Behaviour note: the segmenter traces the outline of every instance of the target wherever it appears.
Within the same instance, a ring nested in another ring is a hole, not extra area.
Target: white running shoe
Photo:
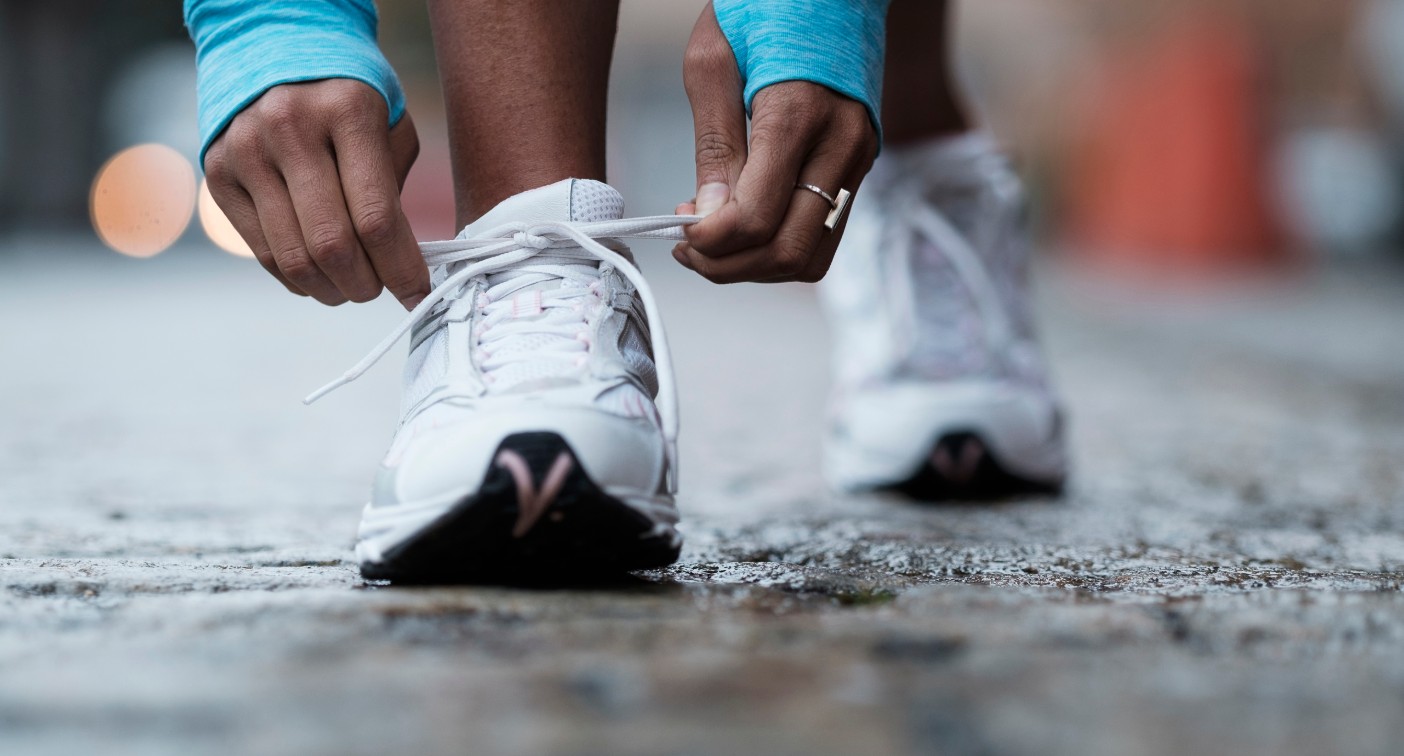
[[[1022,185],[988,137],[973,134],[884,151],[856,198],[840,250],[819,290],[835,335],[835,391],[826,450],[826,473],[841,490],[895,488],[922,499],[979,498],[1029,490],[1056,490],[1064,483],[1067,465],[1061,415],[1034,332],[1027,282],[1029,247]]]
[[[652,296],[620,237],[676,237],[680,216],[622,220],[623,202],[617,190],[597,181],[567,180],[508,198],[451,241],[422,244],[436,288],[399,330],[343,378],[310,397],[309,401],[362,373],[412,327],[411,350],[405,372],[402,418],[363,514],[356,551],[364,577],[409,582],[529,578],[652,568],[675,562],[681,545],[674,502],[676,403],[668,351]]]

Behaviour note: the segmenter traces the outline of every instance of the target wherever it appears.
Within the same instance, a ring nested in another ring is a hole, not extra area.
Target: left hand
[[[841,187],[853,193],[873,163],[879,141],[865,105],[820,85],[804,81],[785,81],[764,88],[753,97],[750,141],[748,145],[742,83],[734,55],[708,3],[692,33],[685,58],[684,81],[694,114],[698,187],[695,199],[678,205],[677,213],[707,216],[686,230],[687,241],[674,247],[674,258],[714,283],[818,281],[828,270],[844,228],[843,222],[831,233],[823,225],[832,207],[816,193],[795,187],[800,182],[816,185],[835,197]]]

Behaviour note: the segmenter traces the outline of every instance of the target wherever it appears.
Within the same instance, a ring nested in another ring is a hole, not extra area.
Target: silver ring
[[[846,189],[840,188],[836,197],[830,195],[819,187],[811,184],[801,182],[796,184],[796,189],[804,189],[812,192],[823,198],[830,205],[831,209],[824,223],[825,228],[831,232],[836,228],[847,208],[851,195]]]
[[[808,190],[815,193],[823,198],[830,204],[831,208],[837,207],[837,201],[829,194],[819,187],[811,184],[802,183],[797,183],[796,187]]]

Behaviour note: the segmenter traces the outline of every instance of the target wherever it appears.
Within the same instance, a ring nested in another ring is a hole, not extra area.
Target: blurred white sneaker
[[[666,345],[650,293],[620,237],[664,235],[680,221],[675,217],[622,220],[623,200],[615,189],[596,181],[568,180],[513,196],[464,229],[456,241],[422,244],[436,288],[403,326],[412,330],[400,425],[378,475],[358,533],[357,554],[364,577],[409,582],[550,577],[651,568],[673,563],[680,550],[673,486],[676,434],[676,403]],[[361,374],[379,355],[374,353],[329,389]],[[404,330],[377,348],[381,355]]]
[[[1061,415],[1034,332],[1027,280],[1029,244],[1022,186],[988,136],[972,134],[884,151],[856,198],[840,250],[820,289],[835,339],[835,390],[824,465],[832,484],[843,490],[894,488],[923,499],[978,498],[1062,487],[1067,468]]]

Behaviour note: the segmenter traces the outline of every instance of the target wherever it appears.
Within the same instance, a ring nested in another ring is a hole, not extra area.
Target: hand
[[[419,150],[418,137],[407,113],[393,129],[387,128],[388,114],[384,98],[368,85],[348,78],[275,86],[235,117],[206,153],[205,170],[212,196],[267,270],[294,294],[311,296],[326,305],[371,301],[386,287],[409,310],[429,292],[429,273],[400,205],[399,193]]]
[[[677,206],[678,214],[699,214],[707,217],[686,230],[687,241],[674,247],[674,258],[715,283],[817,281],[827,272],[842,233],[843,223],[831,233],[823,225],[831,207],[820,195],[795,187],[798,182],[813,184],[835,196],[841,187],[853,192],[872,165],[877,149],[877,135],[865,106],[825,87],[805,81],[786,81],[763,88],[753,99],[750,144],[747,139],[742,80],[733,54],[709,3],[693,31],[684,63],[684,81],[694,114],[698,187],[695,199]]]

